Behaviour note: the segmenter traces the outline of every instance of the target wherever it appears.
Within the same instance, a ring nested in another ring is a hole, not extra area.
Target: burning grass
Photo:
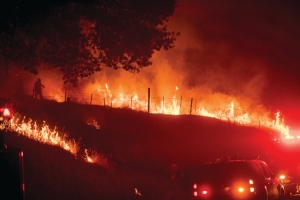
[[[84,105],[71,102],[65,103],[43,100],[45,101],[29,101],[26,115],[32,118],[22,116],[26,113],[15,114],[9,125],[5,142],[10,146],[18,147],[24,150],[26,191],[29,199],[134,199],[138,198],[153,199],[161,199],[163,188],[169,178],[169,165],[175,162],[184,169],[190,166],[214,159],[238,153],[245,156],[256,155],[266,156],[264,152],[268,151],[268,156],[273,155],[273,141],[269,140],[269,133],[254,127],[235,126],[234,123],[201,116],[186,115],[176,116],[172,115],[152,114],[132,110],[91,105]],[[103,168],[112,162],[117,164],[112,168]],[[61,126],[66,127],[66,131],[59,131]],[[282,123],[278,115],[278,124]],[[276,119],[272,123],[276,125]],[[101,149],[100,153],[96,149]]]
[[[129,108],[133,110],[147,112],[148,106],[148,102],[150,102],[150,113],[156,114],[177,115],[187,115],[189,114],[214,118],[224,121],[229,121],[241,125],[256,127],[261,127],[275,130],[285,135],[289,135],[289,128],[285,123],[282,113],[278,111],[272,116],[268,110],[264,106],[253,103],[248,99],[235,97],[225,94],[218,93],[203,95],[205,96],[197,96],[195,93],[196,98],[182,98],[184,97],[177,92],[181,92],[177,86],[172,97],[151,97],[150,101],[144,96],[139,95],[141,92],[136,91],[132,93],[126,93],[113,91],[109,88],[107,82],[104,86],[95,84],[88,92],[92,92],[89,100],[86,95],[80,95],[75,98],[71,98],[73,101],[85,104],[101,105],[116,108]],[[94,122],[87,122],[91,125],[100,128],[100,126]],[[58,102],[62,102],[55,98],[54,98]],[[87,99],[90,101],[85,101]]]
[[[8,130],[15,132],[26,137],[42,143],[51,145],[58,146],[74,155],[76,157],[82,159],[87,162],[98,164],[103,166],[107,166],[107,158],[102,154],[98,153],[96,149],[85,149],[81,150],[80,147],[79,140],[77,143],[74,139],[70,139],[68,134],[58,131],[56,126],[52,130],[49,126],[45,121],[40,125],[35,121],[31,119],[26,119],[26,116],[21,120],[18,118],[13,117],[6,125]],[[101,127],[97,123],[97,127]]]

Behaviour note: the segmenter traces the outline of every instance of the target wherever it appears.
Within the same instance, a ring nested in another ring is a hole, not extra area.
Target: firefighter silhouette
[[[41,83],[41,79],[39,78],[38,78],[34,85],[33,94],[34,92],[34,98],[35,98],[37,99],[39,95],[40,100],[41,99],[43,99],[42,90],[42,89],[46,87]]]

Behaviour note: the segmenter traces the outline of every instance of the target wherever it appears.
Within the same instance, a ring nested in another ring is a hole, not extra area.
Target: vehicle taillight
[[[255,188],[253,187],[254,183],[255,182],[251,179],[249,179],[250,189],[250,193],[254,193],[255,192]]]
[[[285,179],[285,175],[280,175],[279,178],[280,180],[284,180]]]
[[[244,199],[248,198],[248,195],[255,193],[255,188],[254,181],[251,179],[247,180],[249,181],[244,181],[242,180],[234,182],[231,189],[232,193],[236,199],[241,199],[239,198]]]
[[[198,192],[196,191],[195,190],[193,194],[195,198],[196,197],[198,196]]]
[[[193,190],[194,188],[193,196],[196,196],[194,197],[198,196],[197,188],[197,184],[193,184]]]
[[[209,194],[208,193],[208,191],[206,190],[202,190],[202,194],[205,195]]]
[[[198,186],[197,184],[193,184],[193,188],[194,190],[193,195],[194,197],[201,196],[202,198],[206,198],[210,196],[211,195],[210,188],[209,186],[205,185]]]
[[[245,190],[245,188],[243,187],[239,187],[237,190],[238,192],[243,193]]]
[[[6,107],[3,112],[3,116],[8,117],[10,117],[10,112]]]

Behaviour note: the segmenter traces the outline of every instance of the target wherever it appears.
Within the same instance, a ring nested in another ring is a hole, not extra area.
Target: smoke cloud
[[[67,92],[87,96],[98,91],[99,88],[104,90],[107,84],[114,97],[123,94],[131,96],[137,94],[142,98],[147,96],[147,88],[151,88],[151,97],[173,97],[174,95],[197,99],[201,104],[209,106],[208,101],[217,104],[227,103],[238,99],[240,103],[249,108],[257,106],[261,109],[261,104],[269,105],[274,102],[275,98],[279,99],[281,95],[287,93],[286,86],[296,84],[300,75],[299,62],[300,30],[298,24],[299,20],[298,7],[293,1],[278,2],[262,1],[243,1],[233,0],[229,1],[215,0],[208,1],[202,0],[179,0],[178,6],[167,24],[170,31],[181,32],[175,43],[175,47],[167,51],[162,50],[154,54],[152,59],[153,65],[142,69],[140,73],[132,73],[121,70],[116,71],[105,67],[102,71],[81,80],[77,88],[63,84],[62,75],[58,72],[46,70],[43,65],[38,76],[12,69],[6,83],[13,81],[13,86],[3,85],[7,88],[11,88],[21,84],[25,93],[31,93],[34,81],[39,77],[46,87],[44,92]],[[293,92],[299,94],[295,88]],[[4,69],[1,74],[6,74]],[[270,99],[270,94],[275,97]]]

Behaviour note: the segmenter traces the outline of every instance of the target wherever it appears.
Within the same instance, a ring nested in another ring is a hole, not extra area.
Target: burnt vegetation
[[[138,72],[143,68],[151,65],[151,58],[154,52],[163,49],[167,50],[174,47],[174,42],[179,33],[168,31],[166,23],[173,14],[176,4],[176,0],[153,1],[153,0],[142,1],[136,0],[116,0],[112,1],[100,0],[91,0],[87,1],[79,0],[47,1],[39,1],[33,0],[24,2],[15,0],[9,1],[1,1],[0,47],[1,53],[7,63],[13,62],[21,68],[37,75],[39,66],[45,66],[50,69],[58,68],[62,72],[65,83],[71,83],[76,86],[79,78],[87,77],[96,72],[101,70],[103,66],[115,69],[122,69],[133,72]]]

